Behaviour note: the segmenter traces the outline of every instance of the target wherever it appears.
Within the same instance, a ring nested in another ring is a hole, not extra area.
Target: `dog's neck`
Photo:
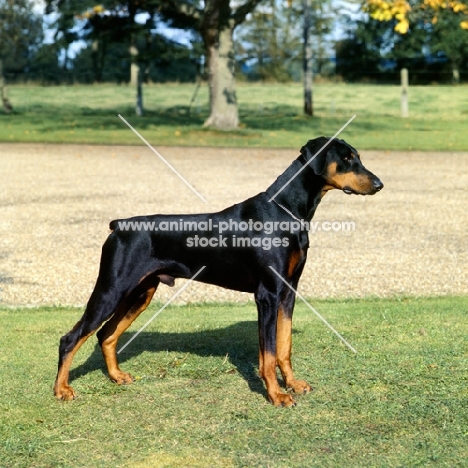
[[[304,167],[306,163],[302,156],[301,156],[288,167],[266,191],[267,195],[278,205],[286,210],[299,219],[310,221],[314,215],[323,195],[323,191],[326,184],[323,178],[315,174],[310,166]]]

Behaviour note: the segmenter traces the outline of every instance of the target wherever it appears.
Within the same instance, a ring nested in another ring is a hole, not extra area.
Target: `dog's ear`
[[[327,155],[328,150],[330,149],[329,138],[324,137],[320,137],[313,140],[309,140],[306,145],[301,148],[301,153],[304,158],[308,164],[317,175],[322,175],[325,170]],[[326,144],[327,146],[323,148]]]

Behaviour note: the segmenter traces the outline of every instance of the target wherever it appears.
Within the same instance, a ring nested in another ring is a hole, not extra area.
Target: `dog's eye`
[[[353,154],[349,154],[343,157],[344,161],[349,162],[350,162],[354,159],[354,155]]]

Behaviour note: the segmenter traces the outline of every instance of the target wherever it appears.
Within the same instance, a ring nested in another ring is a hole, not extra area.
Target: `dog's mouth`
[[[355,194],[353,195],[372,195],[376,193],[378,191],[374,189],[366,191],[359,191],[352,189],[348,187],[346,187],[341,190],[346,194],[349,195]]]
[[[370,191],[366,191],[364,192],[360,190],[356,190],[351,188],[352,187],[346,187],[342,189],[345,194],[346,192],[346,195],[372,195],[376,192]]]
[[[358,195],[372,195],[380,191],[383,186],[383,183],[381,188],[380,186],[377,187],[375,186],[367,190],[362,190],[364,191],[353,189],[348,186],[344,187],[342,190],[345,194],[349,195],[353,194]]]

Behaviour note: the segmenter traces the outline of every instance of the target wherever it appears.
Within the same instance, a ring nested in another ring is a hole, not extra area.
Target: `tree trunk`
[[[186,0],[160,0],[163,14],[165,9],[170,19],[174,15],[183,19],[200,32],[203,39],[206,57],[210,100],[210,114],[204,125],[224,130],[230,130],[238,128],[239,120],[235,87],[235,60],[234,55],[233,32],[236,26],[242,23],[253,10],[262,0],[244,0],[243,2],[227,0],[206,0],[202,2],[194,2]]]
[[[459,84],[460,80],[460,75],[458,65],[457,63],[453,62],[452,65],[452,75],[453,83],[458,84]]]
[[[304,94],[304,114],[312,116],[313,114],[312,84],[312,49],[310,41],[310,28],[311,24],[310,11],[310,0],[303,0],[304,23],[303,28],[303,72]]]
[[[92,41],[92,53],[93,75],[93,81],[94,83],[98,83],[101,81],[99,75],[99,41],[100,40],[96,39]]]
[[[13,109],[8,99],[6,83],[3,72],[3,59],[0,58],[0,93],[3,106],[4,110],[7,114],[11,113]]]
[[[142,86],[144,71],[143,67],[138,67],[137,84],[137,88],[136,109],[136,115],[138,116],[142,116],[144,112],[143,107],[143,99]]]
[[[144,112],[143,108],[142,87],[142,82],[143,80],[141,67],[139,66],[138,59],[139,52],[137,48],[133,43],[133,39],[132,37],[130,46],[131,66],[130,70],[131,74],[130,84],[136,87],[136,102],[135,111],[137,116],[142,116]]]
[[[151,31],[151,26],[153,23],[153,15],[147,21],[147,27],[145,36],[146,48],[145,66],[144,68],[143,79],[142,77],[144,83],[152,83],[150,72],[150,58],[152,55],[152,49],[153,37]]]
[[[104,41],[100,38],[95,38],[92,43],[92,53],[93,75],[93,83],[102,83],[103,78],[103,74],[104,62],[106,50],[106,45]]]
[[[208,77],[210,100],[210,115],[204,125],[224,130],[228,130],[237,129],[239,122],[235,84],[235,65],[233,41],[233,36],[234,24],[232,20],[228,20],[216,32],[211,29],[204,34],[204,38],[207,55]]]

